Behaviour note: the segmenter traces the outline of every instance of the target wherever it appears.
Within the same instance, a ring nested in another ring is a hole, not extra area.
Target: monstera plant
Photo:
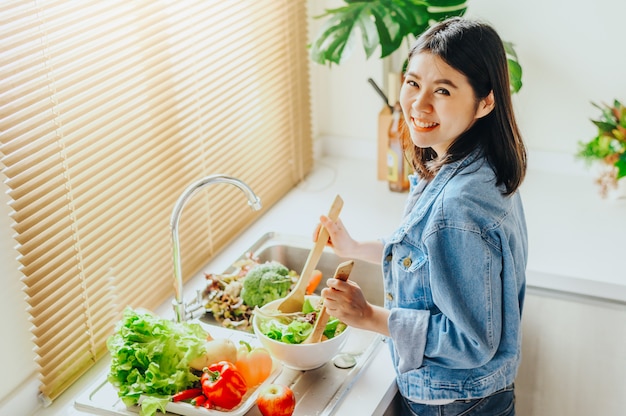
[[[453,16],[463,16],[467,9],[468,0],[344,0],[346,6],[325,10],[324,14],[315,17],[326,19],[317,37],[310,46],[311,57],[313,61],[322,64],[339,64],[349,57],[357,41],[360,33],[365,54],[368,59],[380,48],[380,59],[388,56],[400,48],[403,42],[410,42],[426,30],[432,21],[440,21]],[[517,92],[521,87],[522,70],[511,42],[504,42],[507,55],[512,92]]]

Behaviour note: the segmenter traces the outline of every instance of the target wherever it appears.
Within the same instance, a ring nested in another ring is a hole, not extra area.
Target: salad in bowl
[[[321,342],[309,343],[305,342],[312,331],[321,307],[322,298],[317,295],[306,296],[302,312],[283,314],[277,308],[283,299],[276,300],[254,310],[252,322],[253,329],[255,334],[263,346],[276,360],[280,361],[287,367],[298,370],[308,370],[320,367],[330,361],[340,350],[347,339],[350,328],[344,323],[335,318],[331,317],[326,325]]]

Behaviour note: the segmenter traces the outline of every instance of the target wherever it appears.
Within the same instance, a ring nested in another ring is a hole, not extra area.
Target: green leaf
[[[613,147],[613,141],[615,140],[610,137],[602,135],[598,135],[588,142],[584,143],[580,143],[580,148],[577,156],[587,159],[602,159],[615,153],[615,149]]]
[[[464,8],[466,9],[467,0],[431,0],[427,2],[431,5],[431,6],[445,8],[455,9]]]
[[[397,21],[393,20],[387,12],[387,10],[380,6],[372,8],[371,12],[375,23],[381,48],[381,58],[389,55],[399,48],[402,42],[401,29],[400,25]]]
[[[349,57],[357,31],[361,33],[365,52],[368,59],[381,46],[381,58],[390,54],[398,49],[404,39],[418,30],[420,34],[427,26],[430,16],[427,11],[426,3],[418,0],[380,0],[378,1],[363,1],[347,2],[346,6],[334,9],[327,9],[325,13],[315,18],[328,18],[327,22],[323,25],[320,33],[311,46],[311,57],[313,61],[321,64],[330,63],[339,63]]]
[[[146,396],[141,403],[140,416],[155,416],[159,409],[162,413],[166,413],[166,407],[169,401],[170,401],[169,397],[160,397]]]
[[[199,324],[190,322],[176,323],[145,312],[140,312],[127,308],[124,312],[123,319],[117,323],[115,333],[107,339],[107,347],[111,355],[111,362],[107,379],[118,391],[118,396],[127,404],[135,404],[141,395],[161,396],[165,397],[189,387],[199,380],[189,366],[189,362],[205,353],[205,345],[206,333]]]
[[[593,124],[597,126],[603,133],[610,133],[616,126],[616,124],[614,123],[596,120],[591,120]]]
[[[436,20],[429,11],[429,2],[396,0],[392,0],[390,7],[392,17],[400,26],[400,34],[405,38],[413,37],[415,38],[422,34],[429,26],[431,20]]]
[[[518,61],[518,57],[516,52],[514,48],[514,44],[511,42],[503,41],[503,45],[505,50],[505,52],[508,58],[514,61]]]
[[[397,50],[405,40],[409,41],[421,35],[429,26],[432,21],[437,22],[453,16],[463,16],[467,9],[468,0],[345,0],[345,6],[332,9],[326,9],[324,14],[314,17],[327,19],[315,41],[310,45],[310,54],[313,61],[320,64],[339,64],[349,58],[360,33],[365,54],[368,59],[380,48],[380,59],[388,56]],[[522,69],[512,43],[503,42],[507,53],[511,90],[513,94],[522,88]]]
[[[519,62],[518,56],[514,48],[514,44],[510,42],[503,41],[503,45],[507,56],[507,62],[509,73],[509,79],[510,83],[511,93],[516,93],[521,89],[522,85],[522,68]]]
[[[340,323],[339,319],[333,318],[328,321],[323,333],[328,339],[334,338],[336,334],[337,328]]]
[[[381,28],[380,20],[374,13],[374,8],[370,9],[364,9],[356,21],[356,27],[360,30],[362,37],[363,45],[367,58],[371,57],[374,52],[384,39],[385,35],[388,39],[388,34],[384,25],[382,25],[382,31]]]
[[[511,93],[516,93],[521,89],[522,85],[522,68],[517,61],[515,61],[509,58],[507,61],[509,73],[509,77]]]
[[[613,107],[614,106],[616,108],[622,108],[621,102],[616,99],[614,99]]]
[[[616,161],[614,165],[617,169],[616,179],[620,179],[621,178],[626,177],[626,153],[621,153],[620,158]]]
[[[358,17],[359,10],[349,10],[344,12],[345,8],[339,9],[329,10],[328,13],[338,13],[331,16],[321,28],[321,33],[311,47],[311,56],[312,60],[318,63],[323,64],[327,62],[339,64],[345,58],[349,57],[352,47],[356,21]]]
[[[305,298],[305,300],[303,304],[302,312],[305,314],[311,313],[316,311],[315,307],[313,305],[310,300],[311,299]]]
[[[441,21],[454,16],[463,16],[467,9],[467,0],[431,0],[427,3],[429,3],[428,11],[430,15],[430,19],[437,21]]]

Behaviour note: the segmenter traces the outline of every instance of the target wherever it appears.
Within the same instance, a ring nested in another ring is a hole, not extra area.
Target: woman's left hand
[[[321,294],[324,298],[324,303],[329,314],[348,325],[353,327],[377,332],[386,336],[390,335],[388,324],[388,320],[390,312],[384,308],[379,306],[373,305],[367,301],[361,289],[357,283],[351,280],[345,281],[333,278],[327,280],[327,287],[322,290]]]
[[[371,305],[367,302],[361,289],[353,280],[343,281],[332,278],[327,280],[327,287],[321,290],[321,294],[324,299],[324,304],[330,315],[337,318],[348,325],[354,327],[365,328],[367,316],[371,314]]]

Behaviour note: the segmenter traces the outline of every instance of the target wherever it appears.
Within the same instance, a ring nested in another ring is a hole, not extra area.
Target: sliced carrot
[[[322,278],[322,272],[318,270],[314,270],[310,279],[308,283],[307,287],[305,291],[307,295],[310,295],[314,293]]]

